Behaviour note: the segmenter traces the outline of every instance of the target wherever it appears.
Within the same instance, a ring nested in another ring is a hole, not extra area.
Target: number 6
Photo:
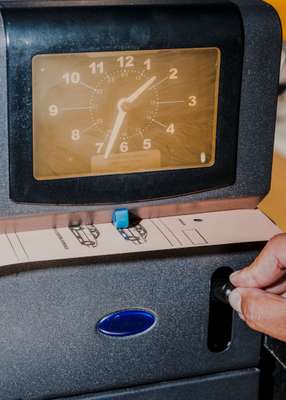
[[[124,153],[128,152],[128,143],[126,142],[122,142],[120,145],[120,150],[123,154]]]

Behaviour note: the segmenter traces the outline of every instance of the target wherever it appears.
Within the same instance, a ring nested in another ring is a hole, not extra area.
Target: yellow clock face
[[[211,167],[215,162],[215,153],[220,65],[221,54],[218,48],[204,48],[202,49],[180,49],[140,51],[39,55],[33,58],[33,154],[34,176],[37,180],[59,179],[74,177],[167,170]]]

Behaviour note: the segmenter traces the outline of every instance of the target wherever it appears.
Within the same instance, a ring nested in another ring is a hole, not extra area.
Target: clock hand
[[[126,97],[126,102],[131,103],[133,102],[140,96],[154,83],[157,78],[158,77],[154,76],[146,82],[140,87],[132,94],[127,98]]]
[[[124,105],[124,103],[129,103],[129,104],[133,102],[147,90],[154,82],[157,78],[158,77],[154,76],[146,82],[140,87],[131,95],[127,98],[123,98],[119,101],[117,106],[119,111],[118,112],[117,117],[114,124],[106,150],[104,155],[104,159],[108,159],[118,135],[124,121],[127,112],[122,109],[122,105]]]
[[[127,99],[121,99],[118,104],[118,112],[110,137],[104,156],[104,159],[108,159],[109,157],[120,130],[123,124],[125,117],[127,113],[123,110],[121,106],[126,100]]]

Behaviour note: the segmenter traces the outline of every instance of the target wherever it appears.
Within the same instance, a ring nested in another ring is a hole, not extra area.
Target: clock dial
[[[58,179],[73,177],[165,170],[211,167],[215,162],[215,151],[220,63],[221,54],[218,48],[205,48],[203,49],[180,49],[120,52],[38,55],[33,58],[33,149],[34,177],[39,180]]]

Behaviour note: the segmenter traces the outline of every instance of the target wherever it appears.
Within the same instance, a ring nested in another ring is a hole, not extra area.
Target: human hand
[[[281,234],[271,239],[256,260],[248,267],[231,275],[230,279],[232,284],[237,288],[231,294],[229,298],[231,306],[235,309],[250,328],[278,339],[286,342],[286,234]]]

